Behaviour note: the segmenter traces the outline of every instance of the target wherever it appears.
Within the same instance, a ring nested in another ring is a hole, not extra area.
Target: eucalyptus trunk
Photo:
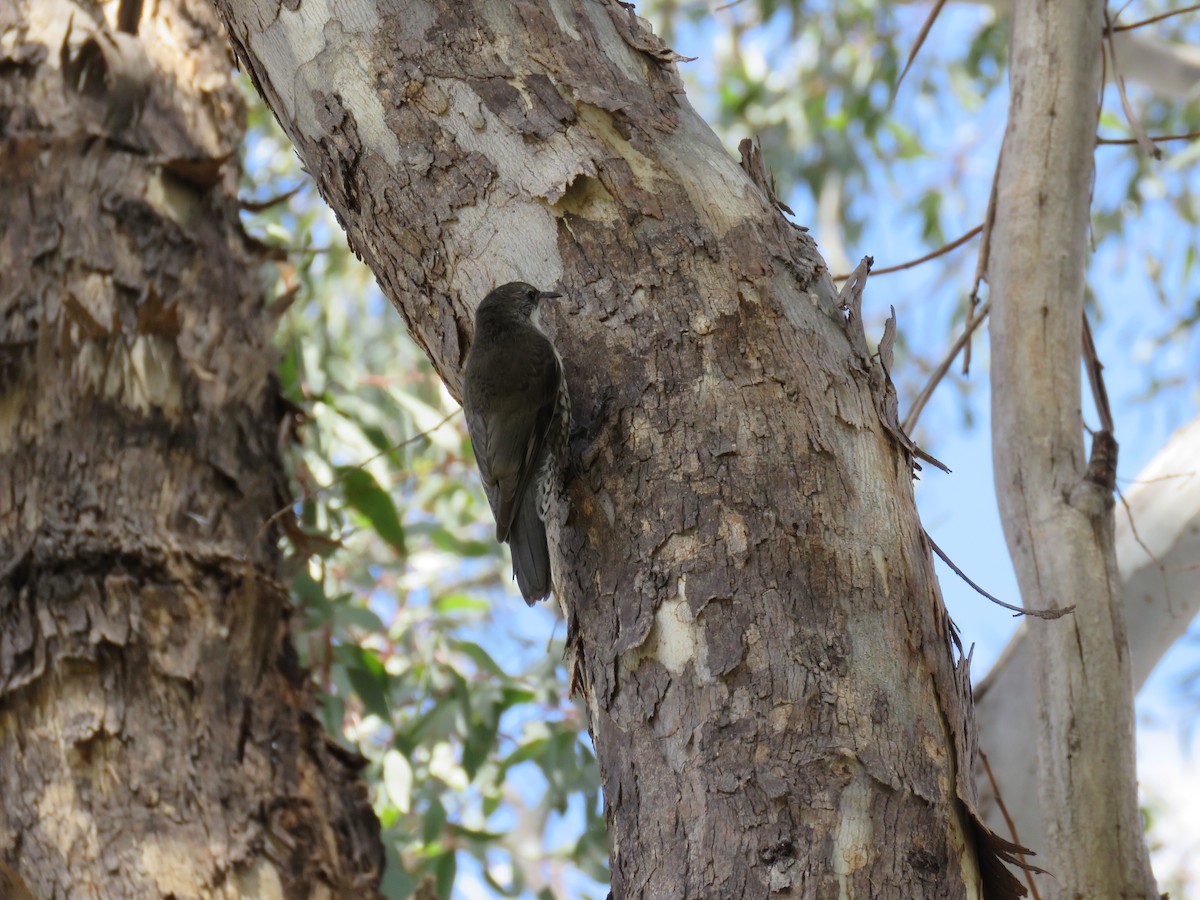
[[[1010,75],[1011,106],[999,176],[990,262],[993,451],[998,504],[1024,603],[1036,609],[1075,608],[1070,616],[1029,623],[1036,718],[1037,777],[1050,878],[1042,886],[1048,897],[1157,898],[1137,803],[1132,680],[1114,537],[1114,498],[1117,446],[1098,372],[1092,388],[1100,418],[1089,456],[1084,451],[1080,351],[1091,342],[1084,322],[1084,286],[1105,18],[1102,0],[1019,0],[1014,4]]]
[[[381,285],[456,396],[478,302],[496,285],[518,279],[565,294],[542,318],[562,355],[581,432],[579,471],[549,522],[557,593],[567,615],[575,685],[585,698],[605,789],[614,897],[953,897],[1010,895],[1016,889],[971,813],[973,741],[966,662],[957,658],[912,497],[910,459],[896,431],[886,352],[872,359],[857,307],[844,311],[811,239],[782,215],[752,148],[738,165],[686,102],[671,53],[625,5],[616,2],[406,3],[403,12],[365,0],[296,10],[217,0],[237,53]]]
[[[0,6],[0,308],[0,850],[10,891],[20,878],[34,897],[373,896],[383,857],[377,824],[358,774],[362,762],[333,745],[312,717],[314,694],[290,644],[288,594],[270,516],[289,502],[279,451],[291,438],[293,416],[274,383],[271,339],[277,316],[262,293],[259,271],[272,257],[242,231],[236,194],[243,111],[219,24],[208,5],[190,0],[163,0],[143,17],[138,3],[104,7],[117,21],[101,19],[100,7],[61,0],[25,0]]]

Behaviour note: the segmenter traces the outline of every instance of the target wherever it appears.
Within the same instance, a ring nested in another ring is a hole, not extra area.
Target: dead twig
[[[895,266],[872,270],[870,274],[875,275],[887,274],[909,269],[929,261],[956,249],[982,232],[983,225],[976,227],[953,241],[921,257]],[[833,276],[834,282],[840,282],[852,277],[852,273]]]
[[[976,316],[968,322],[963,332],[933,372],[914,402],[902,425],[905,433],[912,433],[920,415],[940,381],[944,378],[957,355],[969,342],[973,331],[984,321],[990,310],[990,303],[984,303],[979,309]]]
[[[288,201],[295,196],[305,187],[303,182],[294,188],[281,194],[261,200],[240,199],[238,203],[240,209],[252,213],[259,213],[274,206]]]
[[[929,34],[946,1],[947,0],[936,0],[931,12],[923,24],[894,88],[893,97],[897,94],[906,75]]]
[[[1142,27],[1179,15],[1200,10],[1200,4],[1195,4],[1187,7],[1162,13],[1143,20],[1124,25],[1110,25],[1108,29],[1108,33],[1113,33],[1131,30]]]
[[[1200,131],[1183,134],[1155,136],[1148,136],[1148,139],[1153,142],[1166,142],[1186,140],[1194,140],[1200,137]],[[1132,145],[1140,143],[1137,138],[1130,138],[1120,139],[1097,136],[1097,145]]]
[[[979,306],[979,291],[982,284],[986,279],[990,260],[990,243],[995,221],[997,202],[998,182],[1004,155],[1004,144],[1002,141],[994,171],[989,196],[988,206],[984,221],[975,276],[970,298],[970,305],[967,318],[967,340],[963,361],[962,376],[968,375],[971,361],[973,344],[970,340],[970,334],[974,328]]]
[[[1074,611],[1075,605],[1064,608],[1055,608],[1044,610],[1034,610],[1009,604],[992,595],[969,578],[945,553],[933,540],[926,530],[922,529],[923,535],[939,558],[957,575],[978,593],[996,604],[1013,612],[1017,615],[1026,615],[1048,620],[1056,619]]]
[[[1101,430],[1113,433],[1115,428],[1103,376],[1103,366],[1099,360],[1089,322],[1085,311],[1082,318],[1082,351],[1093,400],[1100,418]]]
[[[992,771],[986,753],[979,749],[979,757],[987,775],[995,797],[998,808],[1005,822],[1014,845],[1020,845],[1020,841],[1015,823],[1012,819],[1003,800],[998,784]],[[1020,863],[1033,900],[1041,900],[1033,879],[1031,869],[1022,853],[1015,851]]]
[[[1150,156],[1156,160],[1162,158],[1162,151],[1152,143],[1142,127],[1129,102],[1122,73],[1119,68],[1112,31],[1111,21],[1106,8],[1105,13],[1106,32],[1105,37],[1105,45],[1112,64],[1112,72],[1114,81],[1117,87],[1122,109],[1139,146]]]

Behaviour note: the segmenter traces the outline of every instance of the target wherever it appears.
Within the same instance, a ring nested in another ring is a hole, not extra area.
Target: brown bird
[[[544,523],[551,498],[562,471],[570,419],[570,401],[560,359],[551,341],[538,327],[537,314],[540,301],[561,297],[559,293],[542,291],[522,282],[510,282],[491,291],[477,309],[474,338],[465,365],[463,406],[482,481],[496,522],[496,540],[509,543],[516,581],[528,605],[546,598],[552,589],[548,542]]]

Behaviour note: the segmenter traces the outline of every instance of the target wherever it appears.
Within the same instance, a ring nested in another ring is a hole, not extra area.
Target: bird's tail
[[[538,514],[537,489],[526,490],[518,515],[513,519],[508,538],[512,557],[514,574],[523,597],[529,605],[545,599],[551,591],[551,575],[548,544],[545,526]]]

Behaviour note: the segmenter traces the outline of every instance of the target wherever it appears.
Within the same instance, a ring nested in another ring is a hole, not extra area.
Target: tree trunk
[[[1200,557],[1200,477],[1195,464],[1200,457],[1200,418],[1178,430],[1123,494],[1128,508],[1116,507],[1116,554],[1126,617],[1134,694],[1139,691],[1164,654],[1181,638],[1200,610],[1200,570],[1194,564]],[[1036,755],[1029,753],[1029,737],[1037,727],[1030,628],[1044,627],[1035,621],[1023,623],[975,692],[980,744],[1021,843],[1034,847],[1045,845],[1038,783]],[[1008,833],[987,773],[979,769],[977,776],[984,811],[990,824],[1003,835]]]
[[[237,52],[363,256],[455,394],[478,301],[495,285],[517,278],[567,294],[546,317],[564,359],[577,419],[590,436],[566,508],[555,509],[551,530],[558,597],[568,615],[577,685],[586,699],[604,781],[615,897],[979,897],[982,865],[990,896],[1010,896],[1012,881],[982,844],[970,812],[973,745],[965,662],[952,663],[950,633],[914,508],[908,458],[881,421],[894,397],[882,366],[870,357],[858,312],[843,314],[811,240],[781,217],[753,152],[740,168],[684,100],[670,52],[621,3],[412,3],[390,18],[363,0],[337,6],[338,18],[218,0]]]
[[[163,0],[140,22],[140,36],[116,31],[85,6],[67,0],[34,0],[0,7],[0,850],[36,897],[373,896],[382,861],[377,825],[357,771],[361,763],[324,737],[311,713],[314,695],[288,639],[288,592],[282,579],[277,529],[263,526],[288,498],[279,449],[291,438],[291,414],[272,383],[275,314],[262,296],[258,270],[270,260],[265,250],[242,233],[236,199],[242,109],[217,21],[205,3]],[[141,4],[125,3],[118,12],[125,29],[136,31]]]
[[[1127,642],[1114,543],[1113,495],[1117,448],[1107,421],[1094,436],[1090,462],[1084,453],[1080,371],[1089,214],[1104,18],[1100,0],[1018,0],[1014,6],[1010,75],[1012,101],[998,185],[995,229],[990,257],[993,451],[998,504],[1025,605],[1038,609],[1074,607],[1073,615],[1031,623],[1037,720],[1035,732],[1048,868],[1055,876],[1045,884],[1051,897],[1157,898],[1137,806],[1132,695]],[[1098,397],[1102,420],[1108,404]]]

